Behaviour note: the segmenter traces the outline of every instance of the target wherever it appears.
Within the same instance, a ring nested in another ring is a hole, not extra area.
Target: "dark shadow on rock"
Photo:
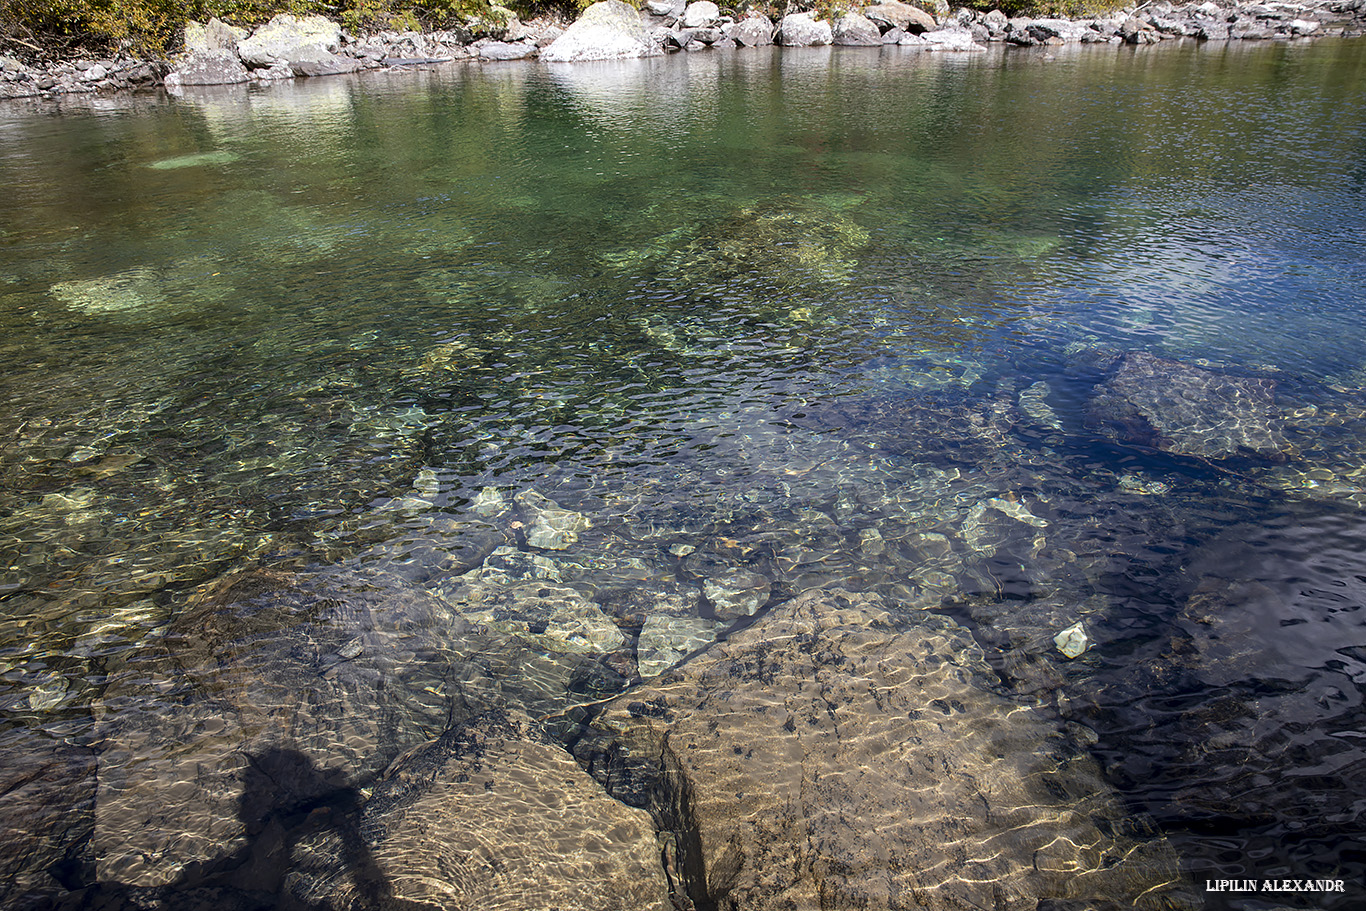
[[[247,840],[237,851],[215,861],[189,865],[174,884],[153,888],[101,883],[73,893],[56,906],[64,911],[153,911],[342,911],[328,902],[312,902],[291,894],[285,884],[292,867],[294,847],[306,837],[330,828],[338,837],[343,849],[339,865],[355,884],[355,899],[347,904],[346,911],[418,911],[430,906],[397,899],[363,838],[359,821],[363,803],[359,789],[340,773],[318,768],[309,757],[296,750],[276,748],[249,756],[238,810]]]

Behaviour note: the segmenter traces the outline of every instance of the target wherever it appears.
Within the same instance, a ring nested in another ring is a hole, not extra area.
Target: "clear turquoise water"
[[[1092,622],[1106,646],[1068,680],[1117,786],[1172,835],[1195,877],[1223,875],[1258,850],[1300,876],[1362,869],[1360,833],[1330,809],[1366,771],[1358,741],[1366,670],[1361,507],[1366,504],[1366,44],[1327,41],[1238,47],[1091,48],[957,58],[890,50],[719,54],[558,69],[519,64],[204,93],[0,109],[0,566],[0,706],[7,737],[88,737],[103,683],[205,583],[260,560],[308,571],[422,546],[459,555],[460,540],[435,533],[437,519],[461,520],[478,491],[536,489],[589,516],[610,547],[655,563],[671,545],[734,541],[782,597],[831,581],[943,607],[974,627],[1012,684],[1004,610],[1044,598],[1105,605]],[[1107,439],[1086,421],[1086,403],[1104,376],[1085,351],[1143,351],[1239,377],[1270,378],[1294,448],[1284,463],[1216,465]],[[1267,692],[1333,702],[1295,732],[1294,748],[1250,746],[1267,779],[1216,810],[1190,794],[1221,769],[1190,759],[1233,679],[1250,701]],[[1244,632],[1275,665],[1174,663],[1182,606],[1205,579],[1255,581],[1274,593]],[[1047,536],[986,541],[964,530],[973,502],[1021,500],[1048,522]],[[584,546],[583,579],[606,589],[633,577]],[[896,533],[946,533],[956,556],[935,563]],[[1157,665],[1184,669],[1139,694],[1124,687]],[[1023,407],[1036,383],[1052,417]],[[869,528],[893,544],[866,547]]]

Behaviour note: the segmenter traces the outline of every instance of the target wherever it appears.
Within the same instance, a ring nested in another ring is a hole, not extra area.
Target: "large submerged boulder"
[[[1237,456],[1253,456],[1283,462],[1287,446],[1275,402],[1275,381],[1266,378],[1230,376],[1143,352],[1127,353],[1109,379],[1097,388],[1088,408],[1088,420],[1101,432],[1118,440],[1177,454],[1210,459],[1225,459]]]
[[[585,10],[581,17],[541,53],[541,59],[550,62],[563,62],[652,56],[660,53],[651,41],[638,11],[620,0],[601,0]]]
[[[799,597],[640,690],[609,703],[577,746],[581,760],[621,799],[650,807],[662,829],[675,838],[696,904],[742,911],[799,907],[868,907],[932,911],[978,907],[1022,911],[1053,902],[1163,909],[1190,907],[1173,850],[1162,840],[1130,837],[1124,809],[1083,750],[1070,743],[1043,717],[998,695],[982,653],[968,632],[947,617],[926,613],[899,616],[875,595],[821,589]]]
[[[563,748],[545,741],[525,716],[491,711],[404,758],[389,771],[358,818],[323,827],[299,843],[288,889],[298,906],[343,909],[556,909],[560,911],[666,911],[669,889],[649,814],[614,800],[580,768]]]
[[[243,854],[268,817],[376,777],[405,749],[420,744],[497,700],[496,687],[472,658],[485,644],[448,604],[413,590],[383,589],[369,580],[311,588],[277,572],[259,571],[214,586],[123,672],[113,676],[96,709],[102,746],[92,845],[96,878],[109,886],[159,887],[186,883],[223,865],[242,862]]]
[[[36,911],[53,906],[54,897],[63,891],[59,878],[67,870],[78,867],[93,826],[96,757],[92,750],[28,731],[12,730],[0,742],[6,760],[0,773],[0,875],[0,906],[17,911]]]

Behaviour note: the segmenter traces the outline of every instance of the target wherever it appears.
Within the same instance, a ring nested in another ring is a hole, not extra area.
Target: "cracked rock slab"
[[[1284,462],[1287,446],[1275,400],[1275,381],[1264,378],[1231,376],[1142,352],[1133,352],[1126,355],[1114,375],[1102,386],[1098,386],[1089,406],[1089,420],[1103,432],[1120,440],[1178,454],[1218,460],[1238,456],[1253,456]]]
[[[1170,909],[1195,906],[1180,877],[1175,854],[1164,841],[1121,835],[1146,827],[1133,824],[1091,760],[1041,715],[999,695],[980,648],[966,630],[948,618],[926,613],[900,616],[877,596],[817,589],[773,610],[764,620],[705,651],[656,684],[619,697],[592,723],[597,732],[579,745],[580,758],[615,792],[650,806],[663,830],[673,827],[694,902],[735,911],[788,908],[962,909],[975,907],[1030,911],[1049,900]]]
[[[411,911],[472,907],[487,911],[554,909],[558,911],[666,911],[668,887],[649,814],[614,801],[560,748],[537,737],[524,715],[488,713],[396,763],[379,785],[356,826],[335,825],[299,845],[300,867],[292,876],[290,892],[309,906],[341,909],[399,908]],[[363,849],[348,848],[347,835],[353,831],[366,841]],[[357,875],[355,855],[364,856],[367,876]]]

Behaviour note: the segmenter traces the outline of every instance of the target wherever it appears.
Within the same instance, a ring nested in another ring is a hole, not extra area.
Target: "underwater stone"
[[[291,808],[335,790],[339,780],[358,782],[376,777],[405,750],[426,741],[481,707],[480,666],[468,657],[487,652],[488,640],[437,599],[413,588],[385,589],[368,569],[360,578],[343,576],[315,590],[282,573],[260,570],[227,578],[204,590],[159,639],[146,644],[129,672],[112,675],[94,708],[101,754],[91,853],[99,882],[127,886],[167,886],[184,878],[191,865],[226,860],[245,844],[249,831],[277,808]],[[339,660],[339,650],[361,636],[368,646],[356,659]],[[271,763],[286,765],[277,779],[261,771]]]
[[[1132,352],[1126,355],[1111,379],[1097,388],[1088,408],[1089,423],[1118,440],[1178,454],[1217,459],[1253,455],[1280,462],[1288,445],[1282,434],[1281,421],[1275,402],[1275,381],[1265,378],[1228,376],[1142,352]]]
[[[523,552],[509,546],[500,546],[488,555],[481,567],[470,574],[470,578],[495,584],[507,584],[534,579],[544,579],[557,582],[562,581],[562,575],[555,561],[540,555]]]
[[[529,520],[526,539],[529,546],[553,550],[564,550],[579,539],[579,533],[592,526],[588,518],[579,513],[564,509],[557,504],[533,490],[528,490],[517,494],[514,498]]]
[[[1169,492],[1170,488],[1165,482],[1147,479],[1133,475],[1123,475],[1117,481],[1118,488],[1128,493],[1140,495],[1160,495]]]
[[[715,641],[718,630],[724,625],[704,618],[657,615],[647,619],[640,633],[637,646],[637,665],[640,676],[644,678],[652,678],[675,666],[690,653]]]
[[[1038,381],[1020,393],[1019,398],[1020,409],[1042,426],[1056,430],[1061,430],[1063,426],[1057,414],[1047,402],[1047,397],[1051,393],[1051,389],[1045,381]]]
[[[755,614],[769,599],[771,584],[769,579],[757,573],[736,569],[702,581],[703,594],[712,603],[714,615],[722,621],[732,621]]]
[[[625,645],[625,636],[613,621],[579,589],[567,585],[530,581],[508,586],[481,579],[474,579],[442,595],[469,620],[480,623],[489,631],[501,637],[513,637],[536,644],[543,650],[557,653],[582,654],[608,652]]]
[[[1054,641],[1059,651],[1069,659],[1075,659],[1088,650],[1090,644],[1083,623],[1079,621],[1056,635]]]
[[[1044,519],[1033,514],[1023,502],[997,497],[984,501],[986,505],[1022,523],[1035,527],[1047,527],[1049,523]]]
[[[177,170],[186,168],[226,164],[238,160],[239,156],[235,153],[228,151],[216,151],[190,154],[163,159],[150,163],[147,167],[154,170]]]
[[[552,909],[559,911],[664,911],[673,907],[650,815],[609,797],[561,747],[546,741],[529,718],[518,713],[489,712],[402,759],[377,786],[355,827],[367,844],[348,843],[340,826],[314,827],[296,847],[296,863],[285,886],[300,907],[435,909],[439,908]],[[372,865],[365,870],[383,884],[383,903],[371,902],[378,890],[346,862],[360,852]]]
[[[92,829],[96,774],[96,760],[94,752],[32,730],[9,730],[0,744],[5,759],[0,772],[0,864],[0,907],[25,911],[59,907],[70,895],[50,872],[83,855],[81,846],[88,841]]]
[[[471,503],[471,508],[480,515],[489,518],[499,515],[507,511],[509,507],[505,498],[498,488],[489,486],[480,490]]]
[[[440,494],[440,484],[437,472],[431,469],[422,469],[414,480],[413,488],[416,495],[429,501],[434,501]]]
[[[51,286],[52,295],[71,308],[92,315],[137,312],[164,302],[159,277],[148,269],[134,269],[100,278],[59,282]]]
[[[1069,907],[1195,908],[1174,852],[1162,838],[1134,838],[1124,824],[1128,811],[1084,752],[1070,751],[1056,723],[999,695],[996,681],[972,635],[951,619],[927,612],[900,616],[874,595],[825,590],[802,595],[660,678],[607,704],[574,749],[583,765],[600,772],[614,795],[650,803],[659,818],[678,820],[679,869],[695,871],[690,891],[718,907],[746,911],[825,907],[931,911],[972,908],[1030,911],[1056,901]]]
[[[40,682],[33,686],[30,691],[27,700],[30,708],[35,711],[49,711],[58,707],[65,701],[70,685],[66,678],[58,674],[49,674]]]
[[[589,603],[577,604],[567,603],[557,608],[548,619],[545,631],[537,638],[553,650],[575,654],[604,653],[619,648],[625,644],[625,636],[612,620],[595,605]]]
[[[860,548],[866,554],[873,556],[882,554],[886,548],[885,540],[877,528],[866,528],[859,531]]]

